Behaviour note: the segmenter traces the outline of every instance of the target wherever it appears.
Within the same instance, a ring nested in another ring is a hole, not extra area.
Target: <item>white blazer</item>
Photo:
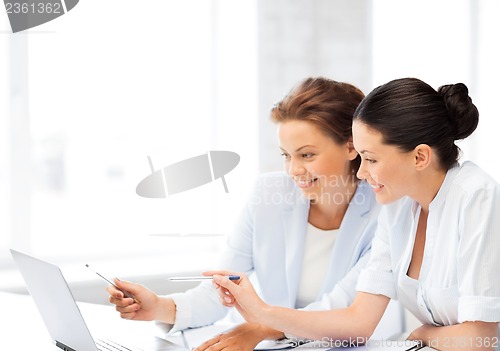
[[[247,203],[233,232],[228,236],[226,249],[221,261],[220,268],[230,270],[247,272],[253,281],[261,298],[269,304],[294,308],[298,289],[309,211],[309,202],[288,175],[283,172],[267,173],[259,177],[252,195]],[[357,277],[367,261],[380,207],[376,202],[374,195],[367,183],[360,182],[343,219],[331,255],[325,280],[318,294],[316,303],[310,305],[310,309],[325,309],[345,307],[351,304],[356,294]],[[188,327],[196,327],[211,324],[225,316],[228,309],[220,304],[217,292],[209,281],[185,292],[171,295],[177,307],[176,320],[173,330],[181,330]]]

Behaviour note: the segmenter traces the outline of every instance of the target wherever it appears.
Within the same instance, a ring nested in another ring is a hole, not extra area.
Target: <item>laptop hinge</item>
[[[56,340],[55,342],[56,346],[60,348],[65,351],[77,351],[73,349],[60,342]]]

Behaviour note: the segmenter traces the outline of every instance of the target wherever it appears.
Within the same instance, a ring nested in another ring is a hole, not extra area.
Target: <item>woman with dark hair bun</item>
[[[327,337],[336,340],[363,338],[370,336],[390,299],[397,299],[423,324],[408,337],[440,350],[498,350],[500,311],[500,254],[500,185],[472,162],[458,163],[459,150],[454,141],[466,138],[477,128],[479,113],[469,96],[467,87],[461,83],[442,86],[437,91],[419,79],[407,78],[392,81],[376,88],[366,96],[355,111],[353,122],[353,143],[362,160],[357,175],[369,183],[379,203],[383,204],[369,262],[360,275],[357,286],[358,294],[351,306],[343,310],[318,312],[295,311],[280,307],[269,306],[256,297],[246,276],[235,284],[223,276],[229,272],[218,272],[214,279],[224,300],[229,295],[232,300],[225,300],[227,306],[235,306],[248,320],[301,336],[316,339]]]
[[[355,113],[355,120],[379,131],[384,136],[384,143],[397,146],[403,151],[407,152],[413,150],[418,144],[425,144],[432,147],[441,164],[442,170],[448,170],[457,162],[459,155],[459,149],[455,144],[455,140],[463,139],[470,135],[477,128],[479,115],[477,109],[469,96],[467,87],[461,83],[442,86],[436,92],[432,87],[420,80],[413,78],[405,78],[392,81],[373,90],[358,107]]]

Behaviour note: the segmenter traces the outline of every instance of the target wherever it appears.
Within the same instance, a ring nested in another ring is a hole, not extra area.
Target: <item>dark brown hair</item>
[[[315,78],[307,78],[290,91],[285,97],[272,108],[271,113],[271,119],[275,122],[279,123],[291,120],[309,121],[321,129],[326,135],[330,137],[338,144],[344,144],[352,140],[352,120],[354,112],[364,96],[363,92],[353,85],[321,77]],[[351,169],[354,173],[358,170],[360,163],[359,154],[351,163]]]
[[[442,168],[447,171],[458,161],[460,151],[454,140],[464,139],[474,132],[478,124],[479,114],[469,95],[466,85],[460,83],[441,86],[437,91],[426,83],[415,78],[404,78],[391,81],[374,89],[359,105],[354,115],[354,119],[358,120],[381,133],[386,144],[398,146],[404,151],[410,151],[420,144],[427,144],[436,151]]]

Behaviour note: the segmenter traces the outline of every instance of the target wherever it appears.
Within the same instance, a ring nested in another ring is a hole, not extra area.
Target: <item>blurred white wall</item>
[[[371,2],[363,0],[275,0],[271,1],[261,0],[258,4],[258,57],[259,167],[261,172],[282,169],[282,157],[277,143],[276,126],[270,120],[270,108],[281,99],[302,79],[312,76],[324,76],[335,80],[348,82],[357,86],[367,94],[372,87],[372,37],[371,32],[372,24]]]

